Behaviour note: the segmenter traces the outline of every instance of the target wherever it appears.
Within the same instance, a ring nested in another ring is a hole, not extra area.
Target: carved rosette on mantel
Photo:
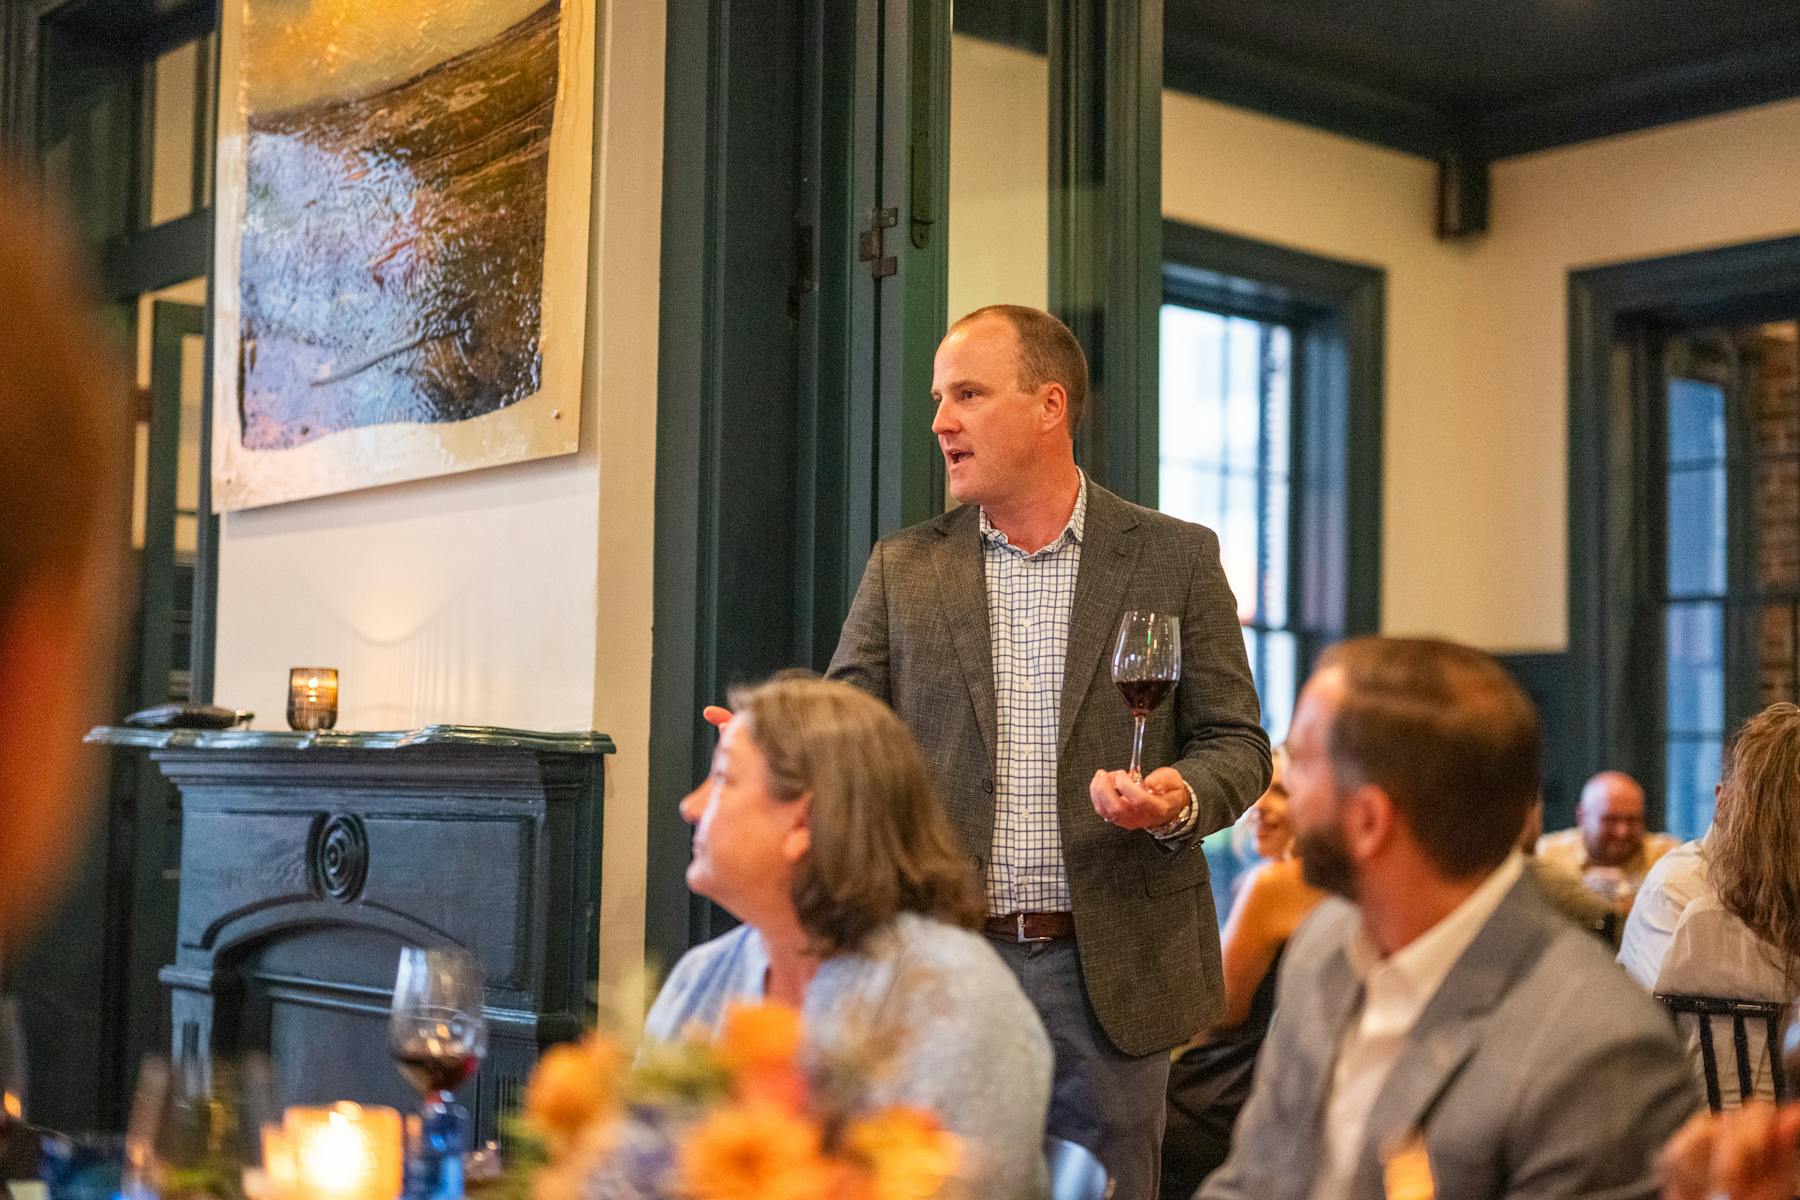
[[[177,960],[160,973],[170,995],[174,1047],[193,1038],[208,1056],[265,1050],[274,1060],[284,1105],[351,1099],[412,1109],[417,1099],[388,1060],[386,1022],[398,952],[403,945],[461,945],[483,964],[491,1045],[486,1064],[459,1097],[475,1114],[478,1137],[495,1137],[496,1116],[518,1106],[518,1090],[542,1046],[577,1035],[590,1020],[596,987],[603,758],[614,749],[606,736],[437,726],[400,733],[361,733],[95,729],[89,742],[145,749],[180,793],[182,809]]]

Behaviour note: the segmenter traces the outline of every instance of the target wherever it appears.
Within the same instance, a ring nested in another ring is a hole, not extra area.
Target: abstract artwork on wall
[[[355,0],[227,0],[223,6],[215,293],[213,491],[216,509],[234,510],[563,453],[577,449],[592,157],[594,0],[418,0],[394,5]]]

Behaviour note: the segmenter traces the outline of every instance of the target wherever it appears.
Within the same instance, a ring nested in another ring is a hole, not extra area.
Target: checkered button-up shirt
[[[996,700],[995,822],[986,893],[990,913],[1069,911],[1071,902],[1058,825],[1057,785],[1060,702],[1088,496],[1087,478],[1082,472],[1075,509],[1061,534],[1042,549],[1026,554],[990,523],[985,509],[980,516]]]

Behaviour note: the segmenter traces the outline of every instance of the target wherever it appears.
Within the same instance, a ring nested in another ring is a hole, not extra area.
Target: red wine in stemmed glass
[[[423,1095],[454,1091],[474,1072],[479,1063],[478,1057],[470,1053],[447,1052],[423,1037],[393,1046],[392,1056],[403,1076]]]
[[[462,1195],[462,1155],[467,1143],[468,1115],[454,1103],[451,1091],[473,1073],[486,1052],[487,1034],[481,966],[469,952],[453,948],[427,949],[409,946],[401,950],[389,1022],[389,1050],[402,1074],[419,1090],[422,1103],[417,1137],[410,1139],[404,1200],[432,1200],[440,1195]]]
[[[1180,618],[1167,614],[1134,610],[1123,614],[1112,660],[1112,677],[1130,707],[1134,722],[1133,742],[1128,773],[1135,780],[1142,780],[1142,750],[1148,716],[1167,696],[1179,680],[1181,672]]]

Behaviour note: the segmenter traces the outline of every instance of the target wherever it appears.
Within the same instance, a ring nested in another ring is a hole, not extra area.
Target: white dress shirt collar
[[[1081,544],[1084,534],[1088,494],[1088,481],[1085,472],[1078,468],[1079,483],[1076,503],[1068,521],[1059,535],[1036,553],[1041,554],[1054,551],[1069,543]],[[978,530],[983,542],[990,545],[1011,546],[1010,539],[992,523],[986,510],[983,506],[979,511]]]
[[[1463,902],[1414,940],[1384,959],[1368,930],[1360,925],[1347,950],[1352,971],[1369,993],[1397,986],[1421,997],[1417,1008],[1420,1012],[1523,872],[1524,857],[1515,850]]]
[[[1523,872],[1524,857],[1516,850],[1458,906],[1406,946],[1383,959],[1373,939],[1360,926],[1347,948],[1350,967],[1362,987],[1362,999],[1343,1032],[1324,1110],[1323,1155],[1311,1200],[1341,1200],[1351,1194],[1370,1113],[1421,1015]]]

